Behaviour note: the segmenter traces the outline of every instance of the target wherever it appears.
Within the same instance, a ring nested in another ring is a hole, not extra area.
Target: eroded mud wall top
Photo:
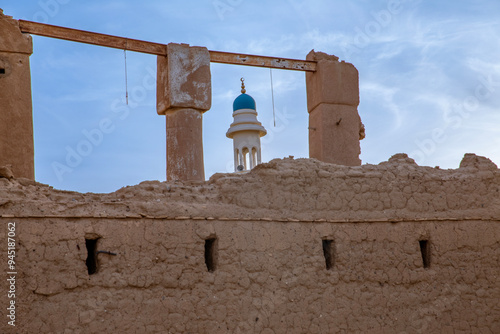
[[[397,154],[387,161],[376,165],[349,167],[323,163],[313,159],[278,159],[259,165],[248,174],[214,174],[208,182],[174,183],[148,181],[107,194],[80,193],[55,190],[48,186],[24,179],[0,179],[0,213],[4,215],[25,216],[112,217],[116,216],[141,217],[259,218],[313,220],[421,219],[434,218],[486,218],[497,217],[500,212],[500,173],[496,165],[488,159],[470,154],[465,156],[459,168],[448,170],[419,166],[404,154]]]

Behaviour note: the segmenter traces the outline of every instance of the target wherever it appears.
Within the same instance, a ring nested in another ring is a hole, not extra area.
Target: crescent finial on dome
[[[246,92],[244,81],[244,78],[243,77],[240,79],[242,83],[241,88],[241,93],[243,94],[247,93]]]

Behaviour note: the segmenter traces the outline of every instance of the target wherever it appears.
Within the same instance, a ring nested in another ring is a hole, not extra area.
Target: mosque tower
[[[261,164],[261,148],[260,137],[266,135],[267,131],[257,119],[256,104],[254,99],[249,95],[245,94],[246,92],[243,78],[241,78],[242,85],[241,94],[233,102],[233,115],[234,120],[226,134],[227,137],[233,139],[234,162],[235,172],[249,171],[258,164]]]

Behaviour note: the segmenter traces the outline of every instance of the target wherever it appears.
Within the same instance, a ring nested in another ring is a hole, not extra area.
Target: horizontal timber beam
[[[121,37],[57,26],[23,20],[19,20],[19,25],[22,32],[42,36],[89,44],[156,55],[166,56],[167,52],[167,45],[163,44]],[[304,71],[316,71],[316,62],[312,61],[264,56],[214,51],[209,51],[211,62],[238,65],[254,66],[261,67],[282,69]]]

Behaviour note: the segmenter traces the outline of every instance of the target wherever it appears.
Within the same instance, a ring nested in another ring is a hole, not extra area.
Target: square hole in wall
[[[85,243],[87,251],[87,255],[86,264],[89,276],[90,275],[92,275],[98,272],[97,249],[97,244],[99,239],[85,239]]]
[[[217,238],[210,238],[205,240],[205,262],[207,269],[209,272],[213,272],[216,270],[218,257],[218,247]]]
[[[431,260],[430,253],[430,244],[429,240],[419,240],[419,244],[422,260],[424,269],[425,268],[429,268],[430,266],[430,258]]]
[[[5,68],[0,68],[0,74],[5,74],[6,72]]]
[[[334,240],[327,239],[323,239],[322,241],[322,245],[323,253],[325,261],[326,269],[329,270],[333,268],[335,264],[335,244]]]

